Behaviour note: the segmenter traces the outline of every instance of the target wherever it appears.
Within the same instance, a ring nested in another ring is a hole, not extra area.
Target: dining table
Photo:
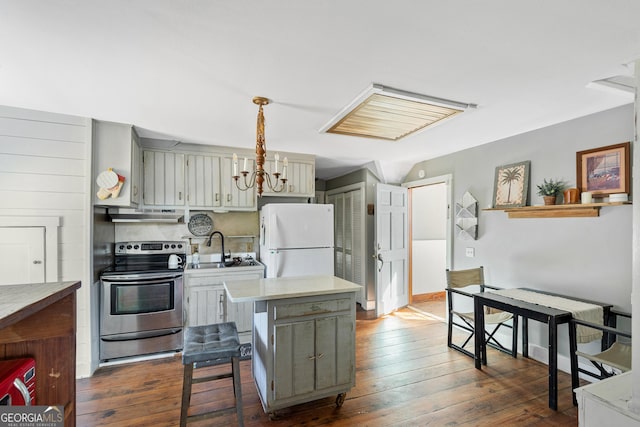
[[[527,288],[514,288],[494,291],[487,291],[474,294],[474,318],[477,331],[485,331],[485,307],[506,311],[522,318],[522,356],[528,358],[528,319],[548,324],[548,369],[549,407],[555,411],[558,407],[558,372],[557,368],[558,356],[558,325],[567,324],[575,316],[584,312],[575,309],[574,307],[587,310],[590,316],[602,316],[600,321],[604,324],[609,324],[609,318],[613,305],[570,296]],[[476,369],[482,369],[482,365],[487,365],[487,357],[486,342],[483,334],[476,333],[474,344],[475,365]],[[570,357],[572,373],[577,370],[577,357],[574,353]],[[568,327],[570,340],[574,339],[575,329]],[[606,345],[608,337],[601,336],[602,348]],[[596,334],[584,339],[597,338]]]

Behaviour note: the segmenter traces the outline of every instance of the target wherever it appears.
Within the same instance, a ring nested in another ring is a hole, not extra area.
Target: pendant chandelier
[[[262,97],[253,97],[253,103],[259,105],[259,109],[257,119],[256,142],[256,165],[254,170],[250,172],[247,167],[247,157],[244,158],[243,169],[239,172],[243,177],[243,182],[239,183],[238,164],[238,157],[234,152],[233,157],[233,178],[239,190],[245,191],[255,187],[259,197],[261,197],[263,190],[263,185],[265,182],[269,189],[274,192],[281,192],[286,188],[288,159],[285,157],[283,161],[282,173],[278,173],[278,167],[279,155],[276,153],[274,157],[274,171],[270,174],[264,170],[264,165],[266,158],[266,146],[264,124],[263,106],[269,104],[269,99]],[[271,174],[275,180],[272,181]]]

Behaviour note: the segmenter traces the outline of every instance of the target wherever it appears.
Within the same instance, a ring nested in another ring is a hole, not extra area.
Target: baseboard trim
[[[420,294],[416,294],[411,296],[411,302],[417,303],[420,302],[437,301],[441,300],[445,300],[446,296],[445,290],[440,292],[428,293]]]

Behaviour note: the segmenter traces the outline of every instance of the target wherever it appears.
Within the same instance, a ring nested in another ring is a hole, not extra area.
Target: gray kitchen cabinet
[[[355,297],[353,292],[346,293],[268,300],[255,302],[254,315],[254,341],[265,344],[253,349],[253,373],[265,412],[272,413],[278,409],[336,394],[336,402],[340,407],[346,392],[355,385]]]
[[[138,136],[133,126],[128,124],[93,120],[93,156],[94,160],[93,181],[93,200],[95,205],[127,207],[135,207],[141,202],[141,166],[140,149]],[[96,181],[97,176],[110,168],[125,179],[117,198],[110,197],[101,200],[97,195],[99,187]]]
[[[185,184],[185,154],[181,153],[148,150],[144,150],[143,155],[144,182],[143,201],[145,206],[158,206],[167,207],[184,206],[186,197]]]
[[[222,173],[221,177],[223,194],[222,206],[231,210],[240,211],[253,211],[257,210],[257,202],[255,186],[245,191],[240,190],[237,186],[233,178],[233,159],[230,155],[222,158]],[[240,173],[243,168],[244,158],[238,158],[238,171],[240,188],[243,188],[244,178]],[[255,166],[255,160],[247,158],[247,169],[251,171]],[[250,178],[250,173],[248,177]]]
[[[186,316],[186,326],[197,326],[231,321],[235,321],[241,343],[251,342],[253,303],[249,302],[231,303],[226,297],[224,286],[225,281],[259,279],[264,276],[263,265],[254,267],[236,267],[236,272],[229,272],[211,271],[211,269],[203,269],[187,270],[185,277],[185,299],[184,303]],[[227,270],[234,270],[233,266]]]
[[[288,159],[287,173],[285,187],[281,192],[275,192],[270,190],[265,183],[264,194],[266,196],[301,197],[315,197],[315,160],[299,160],[295,159]],[[275,170],[275,164],[274,160],[266,160],[264,168],[271,175]],[[282,173],[283,163],[281,155],[278,164],[278,171]],[[272,175],[272,184],[276,185],[275,179]],[[280,188],[281,183],[279,179],[276,188]]]
[[[201,208],[214,208],[222,206],[221,169],[221,157],[213,155],[194,155],[192,154],[187,156],[187,178],[188,182],[187,201],[190,207]]]

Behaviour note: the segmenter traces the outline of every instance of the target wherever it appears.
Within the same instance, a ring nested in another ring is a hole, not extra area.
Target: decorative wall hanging
[[[577,169],[577,184],[582,192],[591,192],[593,197],[601,197],[616,193],[629,193],[630,173],[630,160],[629,151],[630,143],[627,142],[578,152],[577,153],[576,165]]]
[[[102,172],[97,176],[96,181],[99,188],[97,196],[100,200],[104,200],[110,197],[113,198],[117,198],[125,181],[125,177],[114,172],[112,168],[108,168],[108,170]]]
[[[460,203],[456,203],[455,213],[456,217],[456,228],[458,237],[464,240],[477,240],[477,227],[478,223],[477,214],[477,201],[467,190],[464,194]]]
[[[494,187],[494,202],[493,204],[495,208],[505,208],[526,206],[529,178],[530,160],[521,162],[497,167],[495,172]]]

